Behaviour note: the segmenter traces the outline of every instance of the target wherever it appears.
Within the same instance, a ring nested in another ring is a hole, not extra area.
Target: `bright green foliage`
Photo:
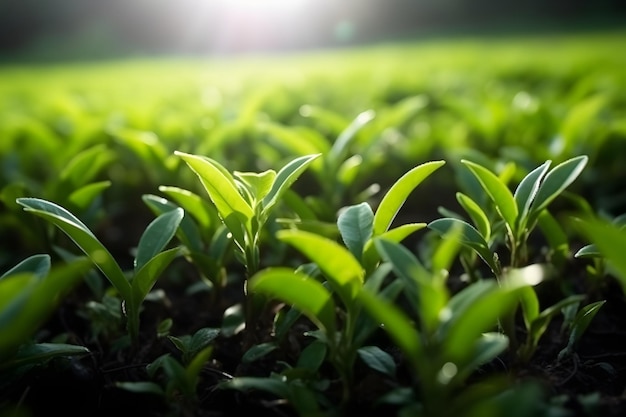
[[[74,242],[92,261],[116,289],[123,301],[123,307],[126,313],[128,333],[132,343],[138,343],[139,317],[141,305],[161,274],[172,261],[176,257],[180,255],[180,248],[164,249],[172,238],[184,216],[183,209],[177,209],[159,216],[148,225],[140,239],[131,278],[127,277],[111,254],[88,228],[76,217],[64,208],[56,204],[45,200],[34,198],[21,198],[17,201],[25,210],[43,218],[58,227],[71,238]]]
[[[43,351],[56,352],[62,355],[67,351],[60,347],[41,348],[41,356],[32,357],[29,352],[37,347],[25,347],[38,329],[54,310],[68,292],[74,287],[87,271],[90,266],[89,260],[83,258],[62,266],[52,268],[50,256],[45,254],[41,254],[28,257],[0,276],[0,369],[30,363],[35,364],[39,362],[38,358],[44,361],[47,356]],[[81,348],[81,353],[86,353],[85,349]],[[18,354],[19,346],[23,347]]]
[[[504,240],[510,252],[510,266],[515,267],[523,266],[527,261],[527,240],[540,218],[547,211],[547,206],[571,184],[580,175],[588,160],[588,156],[578,156],[563,162],[550,169],[551,161],[547,161],[533,170],[522,179],[514,193],[511,192],[505,182],[488,169],[477,163],[466,160],[461,161],[476,178],[495,207],[499,219],[504,225]],[[476,251],[496,276],[500,276],[502,268],[493,247],[494,238],[491,233],[494,227],[488,227],[489,219],[480,206],[467,195],[456,194],[460,204],[468,213],[476,227],[461,219],[453,218],[436,219],[427,226],[442,235],[446,234],[453,226],[459,224],[463,229],[461,236],[462,243]],[[555,237],[554,227],[550,236]]]
[[[529,285],[523,278],[510,280],[504,285],[499,285],[494,281],[483,281],[476,283],[453,295],[449,294],[446,284],[446,268],[428,272],[413,254],[399,244],[381,239],[376,239],[376,246],[382,257],[392,265],[395,272],[405,283],[406,294],[418,320],[418,325],[406,313],[389,301],[385,300],[366,290],[359,292],[359,300],[370,314],[383,325],[385,330],[402,351],[413,368],[420,411],[420,415],[450,415],[466,411],[462,401],[456,401],[456,391],[481,364],[488,362],[504,351],[508,345],[507,337],[495,331],[500,317],[510,313],[520,292]],[[458,248],[443,245],[439,250],[437,266],[442,267],[450,265]],[[416,406],[410,401],[405,406],[410,409]]]
[[[272,210],[283,195],[309,165],[317,158],[319,154],[305,156],[294,159],[277,172],[270,170],[260,173],[245,173],[235,172],[231,174],[223,166],[213,159],[200,156],[176,152],[197,175],[217,210],[221,219],[231,233],[248,271],[251,275],[259,269],[259,242],[262,228],[269,218]]]

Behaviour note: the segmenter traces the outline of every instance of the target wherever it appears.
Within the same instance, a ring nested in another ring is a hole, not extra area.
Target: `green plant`
[[[317,154],[303,156],[293,159],[277,172],[271,169],[260,173],[234,171],[232,175],[226,168],[216,161],[207,157],[176,152],[178,156],[184,160],[192,171],[197,175],[215,207],[222,221],[232,236],[235,244],[238,260],[245,266],[247,277],[251,276],[260,269],[260,242],[264,226],[283,195],[314,160],[321,155]],[[254,300],[254,296],[248,296],[246,300],[244,312],[245,324],[248,329],[253,329],[261,300]]]
[[[414,375],[413,395],[400,394],[405,390],[399,389],[395,394],[403,398],[404,413],[429,416],[470,415],[476,411],[471,407],[484,407],[507,389],[508,385],[504,380],[481,383],[474,382],[476,390],[461,388],[480,366],[493,360],[508,348],[508,337],[496,331],[499,318],[510,314],[515,310],[520,292],[529,286],[537,277],[522,275],[511,277],[500,284],[492,280],[484,280],[471,284],[452,296],[446,286],[447,273],[458,247],[451,243],[453,239],[440,246],[433,256],[432,271],[426,270],[418,259],[402,245],[382,239],[376,239],[376,246],[382,257],[393,266],[394,271],[405,283],[405,293],[414,315],[409,315],[397,306],[365,289],[358,294],[358,299],[368,313],[378,321],[404,355]]]
[[[25,210],[45,219],[59,228],[71,238],[74,242],[93,262],[115,288],[122,299],[122,307],[127,319],[127,330],[132,344],[136,346],[139,336],[140,313],[142,302],[151,290],[161,274],[174,258],[180,255],[181,251],[179,247],[163,250],[167,245],[174,235],[184,215],[184,211],[180,208],[164,214],[158,217],[149,224],[141,236],[138,246],[132,273],[127,277],[115,259],[87,226],[66,209],[54,203],[39,198],[21,198],[17,201]]]
[[[31,340],[38,329],[62,300],[65,295],[74,287],[90,267],[89,261],[83,258],[68,264],[52,268],[50,256],[46,254],[38,254],[26,258],[0,276],[0,371],[28,364],[44,362],[52,356],[88,352],[86,348],[73,346],[46,344],[33,344]]]
[[[175,202],[166,199],[155,195],[145,195],[141,198],[146,204],[157,216],[176,209],[182,207],[188,215],[184,217],[176,234],[181,243],[187,248],[185,255],[189,261],[195,265],[200,272],[202,281],[197,285],[193,285],[189,290],[190,292],[209,289],[211,293],[211,304],[215,306],[221,297],[221,291],[227,284],[226,268],[232,249],[232,239],[228,228],[220,222],[214,207],[199,196],[186,190],[175,187],[167,187],[161,186],[160,190],[170,196]]]
[[[577,218],[571,223],[579,232],[591,242],[580,248],[574,255],[575,258],[584,259],[590,259],[594,264],[587,267],[587,273],[597,281],[604,279],[607,275],[613,277],[619,284],[622,290],[623,294],[626,294],[626,264],[621,249],[626,242],[626,215],[622,215],[610,220],[597,217],[588,216],[581,218]]]
[[[492,230],[502,230],[505,244],[509,250],[511,267],[522,267],[528,262],[527,240],[540,218],[547,210],[548,205],[580,175],[588,160],[588,156],[578,156],[563,162],[550,169],[551,161],[547,161],[527,174],[517,186],[515,193],[511,193],[506,183],[482,165],[466,160],[461,161],[478,181],[494,205],[498,216],[498,222],[502,222],[503,227],[492,224],[482,208],[468,196],[457,192],[457,199],[461,205],[465,209],[476,226],[458,218],[440,218],[429,223],[427,227],[443,235],[457,224],[462,230],[460,237],[462,244],[476,251],[497,278],[502,274],[501,260],[492,246],[499,236],[492,236]]]
[[[191,413],[197,408],[199,399],[197,389],[201,379],[201,372],[206,363],[210,359],[213,352],[213,341],[219,334],[219,329],[201,328],[192,335],[186,335],[179,337],[167,336],[181,352],[181,357],[177,358],[168,353],[159,357],[146,366],[147,375],[154,381],[133,381],[117,382],[116,387],[132,392],[154,394],[163,397],[170,408],[178,413],[186,414]]]

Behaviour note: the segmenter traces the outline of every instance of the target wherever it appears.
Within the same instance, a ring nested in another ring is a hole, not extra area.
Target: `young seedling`
[[[31,338],[63,298],[83,276],[91,266],[89,261],[83,258],[59,267],[52,268],[50,255],[38,253],[25,259],[0,276],[0,370],[41,363],[56,355],[83,353],[89,352],[86,348],[61,344],[30,344]]]
[[[513,194],[500,178],[486,168],[476,163],[466,160],[461,161],[476,178],[495,206],[497,214],[504,225],[504,241],[510,252],[510,267],[523,267],[528,260],[527,239],[549,204],[579,176],[588,161],[588,156],[577,156],[561,163],[550,170],[551,161],[547,161],[524,177]],[[491,233],[496,227],[490,223],[483,209],[468,196],[458,193],[457,200],[468,213],[476,226],[457,218],[440,218],[429,223],[427,227],[444,236],[454,225],[460,227],[462,231],[460,237],[462,243],[477,252],[497,278],[503,273],[499,257],[490,244],[494,238]]]
[[[232,175],[227,169],[216,161],[206,157],[179,152],[175,152],[199,178],[210,199],[216,208],[221,220],[228,229],[234,241],[238,258],[245,266],[247,278],[253,275],[260,269],[260,241],[264,226],[284,194],[314,160],[318,158],[320,154],[306,155],[293,159],[277,172],[271,169],[260,173],[234,171]],[[263,300],[254,300],[254,296],[248,296],[246,300],[244,315],[246,327],[252,331]]]
[[[371,287],[371,291],[381,293],[381,297],[393,299],[398,295],[402,287],[400,281],[394,281],[381,289],[383,280],[390,268],[380,265],[381,274],[373,273],[369,280],[365,281],[364,269],[357,259],[344,247],[333,240],[310,232],[295,229],[278,231],[277,237],[297,249],[313,262],[320,273],[319,277],[313,272],[305,272],[306,268],[294,270],[286,267],[273,267],[260,271],[251,278],[249,284],[250,291],[260,293],[284,302],[298,312],[304,314],[317,327],[317,331],[308,333],[321,342],[310,346],[336,369],[343,388],[343,395],[339,408],[348,405],[354,385],[353,374],[354,365],[366,340],[376,328],[376,323],[361,313],[361,307],[356,297],[364,286]],[[341,304],[334,302],[336,296]],[[342,325],[338,324],[340,315]]]
[[[189,261],[197,267],[201,275],[202,281],[190,288],[190,292],[198,290],[211,290],[211,305],[218,306],[222,290],[226,285],[226,264],[232,251],[232,239],[227,227],[219,221],[214,207],[199,196],[188,191],[174,187],[160,187],[161,191],[173,196],[176,202],[154,195],[145,195],[141,198],[146,204],[157,216],[176,209],[182,207],[188,215],[184,217],[175,235],[187,249],[185,255]]]
[[[180,337],[168,336],[181,353],[180,359],[168,354],[162,355],[146,366],[147,374],[153,381],[137,381],[117,382],[117,387],[128,391],[158,395],[165,399],[172,411],[185,415],[191,413],[198,408],[199,401],[197,389],[201,380],[200,375],[203,368],[213,353],[213,342],[219,334],[219,329],[201,328],[192,335],[185,335]]]
[[[452,237],[435,251],[432,262],[433,271],[428,271],[410,251],[400,244],[377,238],[374,243],[382,258],[391,263],[395,272],[405,283],[405,295],[415,312],[406,312],[393,303],[379,297],[365,289],[358,294],[358,299],[368,313],[377,320],[402,352],[409,363],[415,377],[413,389],[414,396],[405,396],[404,411],[425,416],[467,414],[466,406],[478,406],[493,399],[507,388],[505,382],[480,384],[474,381],[475,386],[482,386],[481,394],[470,403],[466,402],[462,387],[480,366],[493,360],[508,348],[508,338],[495,330],[501,316],[509,314],[515,310],[520,292],[530,284],[526,277],[516,277],[500,285],[494,280],[484,280],[471,284],[454,295],[449,294],[446,284],[447,272],[457,250],[456,239]],[[403,396],[399,390],[389,394]]]
[[[87,255],[115,288],[122,299],[122,307],[127,319],[127,329],[132,345],[136,346],[139,340],[140,311],[143,302],[161,274],[165,269],[182,251],[179,247],[164,250],[174,235],[184,215],[184,211],[180,208],[164,214],[153,220],[143,232],[138,245],[133,268],[128,278],[112,255],[87,226],[66,209],[52,202],[36,198],[19,198],[16,202],[23,206],[24,210],[32,213],[50,222],[59,228],[72,239],[77,246]]]

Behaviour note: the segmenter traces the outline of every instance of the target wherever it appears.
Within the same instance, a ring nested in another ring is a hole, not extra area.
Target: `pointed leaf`
[[[236,178],[243,182],[251,193],[255,202],[261,201],[270,191],[277,175],[274,170],[267,170],[261,173],[243,172],[236,171],[233,173]]]
[[[557,165],[547,174],[538,191],[531,208],[533,215],[538,216],[541,211],[547,207],[552,200],[553,200],[574,181],[580,175],[588,161],[588,157],[584,155],[572,158]]]
[[[180,227],[177,229],[176,234],[183,244],[188,247],[191,252],[199,252],[203,251],[204,245],[197,226],[191,218],[190,216],[184,215],[180,223]],[[142,196],[142,199],[151,210],[158,216],[171,211],[178,209],[177,205],[161,197],[148,194]]]
[[[391,229],[377,236],[378,238],[393,242],[400,243],[411,234],[426,227],[426,223],[409,223]],[[363,264],[366,270],[370,271],[380,259],[380,258],[374,244],[374,240],[370,239],[366,243],[363,254]]]
[[[381,201],[375,212],[374,223],[374,236],[378,236],[389,229],[398,212],[405,202],[410,193],[425,179],[435,171],[445,164],[445,161],[432,161],[420,165],[410,170],[394,183],[384,196]]]
[[[460,240],[461,243],[475,250],[478,254],[496,275],[499,270],[499,266],[495,263],[492,252],[483,236],[471,225],[465,221],[454,218],[442,218],[430,222],[427,227],[435,231],[445,238],[451,237]]]
[[[365,202],[351,206],[342,211],[338,218],[337,224],[342,238],[345,244],[353,255],[359,260],[362,258],[365,245],[372,235],[373,229],[373,220],[374,214],[369,204]]]
[[[329,335],[334,335],[335,329],[335,305],[330,292],[319,282],[303,273],[297,272],[287,268],[269,268],[255,274],[248,282],[248,289],[253,292],[265,293],[293,306],[304,314],[319,327]]]
[[[309,259],[317,264],[347,307],[351,306],[356,295],[364,279],[364,272],[362,267],[355,257],[346,249],[334,241],[319,235],[309,232],[294,229],[292,230],[282,230],[277,233],[277,238],[293,246],[308,257]]]
[[[99,182],[91,183],[79,188],[75,190],[68,196],[68,200],[77,207],[83,210],[87,209],[92,202],[97,197],[106,189],[111,186],[111,181],[101,181]]]
[[[16,200],[18,204],[22,205],[25,210],[44,218],[54,224],[70,237],[85,254],[91,258],[94,263],[103,273],[124,299],[130,299],[131,295],[131,286],[116,261],[110,253],[100,242],[90,230],[76,217],[64,208],[51,202],[36,198],[21,198]]]
[[[198,223],[203,230],[208,230],[217,226],[219,221],[215,207],[198,195],[188,190],[176,187],[168,186],[160,186],[158,189],[169,197],[185,210],[185,212],[193,217]]]
[[[460,161],[471,171],[478,180],[486,193],[494,203],[499,214],[508,225],[511,230],[515,230],[518,213],[517,204],[513,195],[510,191],[505,183],[496,175],[486,168],[476,163],[466,160]]]
[[[367,365],[369,367],[384,374],[394,377],[396,373],[396,365],[392,356],[388,353],[384,351],[377,346],[365,346],[358,349],[357,352],[359,356]]]
[[[51,267],[51,257],[47,254],[36,254],[38,255],[33,255],[23,260],[0,276],[0,280],[6,277],[22,273],[31,273],[39,279],[41,279],[47,276]]]
[[[262,199],[263,207],[263,212],[267,215],[273,207],[283,195],[314,160],[318,158],[321,154],[315,154],[311,155],[307,155],[296,158],[288,163],[283,168],[279,170],[277,174],[271,189],[267,195]]]
[[[150,223],[141,236],[137,249],[137,253],[134,267],[135,271],[140,270],[144,265],[165,248],[176,232],[184,216],[184,211],[181,207],[161,214]]]
[[[428,332],[433,331],[437,326],[441,312],[448,300],[448,293],[442,280],[436,279],[436,275],[431,273],[424,268],[416,257],[405,247],[397,243],[387,241],[376,237],[375,244],[382,258],[387,262],[391,263],[395,272],[404,282],[408,298],[421,320],[423,331]]]
[[[593,244],[589,244],[584,246],[577,251],[574,255],[575,258],[598,258],[602,257],[602,254],[598,248],[597,245]]]
[[[455,195],[457,200],[463,209],[467,212],[479,233],[482,235],[485,241],[489,240],[491,236],[491,227],[490,222],[486,214],[478,204],[468,196],[459,192]]]
[[[211,200],[215,205],[219,213],[223,220],[232,219],[228,227],[236,230],[230,230],[235,237],[241,237],[241,232],[236,228],[237,221],[249,229],[250,227],[250,221],[254,216],[254,211],[239,192],[231,178],[224,174],[224,168],[214,161],[203,157],[184,153],[176,151],[175,154],[181,157],[200,179]]]
[[[168,265],[181,253],[181,249],[177,247],[159,253],[148,260],[135,274],[132,280],[133,299],[137,305],[140,305],[151,290],[157,280]]]
[[[540,187],[541,182],[546,174],[551,163],[549,160],[532,171],[522,179],[517,188],[514,195],[519,211],[517,230],[520,231],[526,226],[526,221],[532,204]]]
[[[349,145],[354,139],[359,131],[375,117],[375,112],[372,110],[368,110],[359,114],[341,133],[334,143],[328,154],[328,161],[333,169],[332,168],[333,173],[339,165],[345,158]]]
[[[65,357],[81,355],[85,355],[90,353],[89,349],[83,346],[59,343],[39,343],[35,344],[26,344],[20,347],[15,357],[11,359],[8,363],[0,365],[0,369],[5,370],[8,368],[16,368],[21,366],[34,365],[40,365],[56,357]]]
[[[380,298],[366,290],[359,291],[359,299],[367,313],[373,317],[389,335],[406,357],[416,368],[423,365],[423,348],[418,330],[413,326],[412,321],[404,312],[391,301]]]
[[[244,363],[251,363],[257,360],[262,358],[279,347],[277,345],[275,342],[268,342],[255,345],[245,352],[240,360]]]

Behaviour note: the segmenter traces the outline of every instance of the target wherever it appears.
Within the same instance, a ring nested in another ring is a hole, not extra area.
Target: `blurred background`
[[[470,34],[487,35],[505,33],[547,32],[573,30],[591,30],[626,26],[626,0],[531,0],[511,2],[490,0],[163,0],[0,0],[0,61],[33,60],[80,60],[144,55],[202,55],[280,52],[316,48],[325,48],[385,41]]]

